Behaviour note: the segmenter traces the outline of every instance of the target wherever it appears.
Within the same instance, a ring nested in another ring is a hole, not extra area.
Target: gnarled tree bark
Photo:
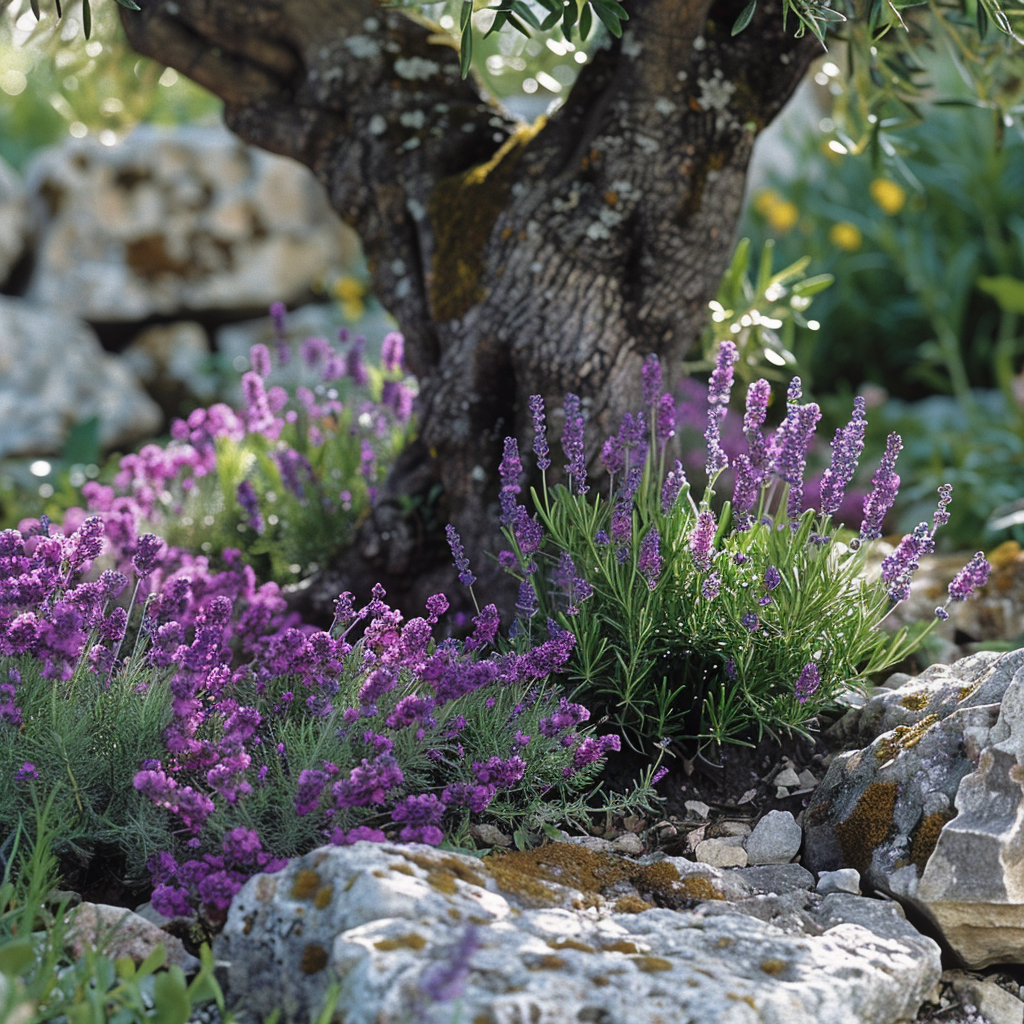
[[[444,484],[441,516],[459,529],[488,599],[503,590],[499,573],[482,555],[496,549],[497,466],[504,434],[529,432],[528,395],[541,394],[554,412],[566,390],[580,393],[590,414],[589,450],[638,400],[640,363],[649,351],[659,354],[670,381],[704,325],[707,306],[730,256],[753,140],[792,94],[818,45],[784,32],[779,0],[762,0],[749,27],[735,38],[729,32],[744,0],[631,0],[626,34],[588,62],[563,106],[531,127],[517,122],[460,77],[458,55],[448,39],[403,14],[366,0],[149,0],[141,13],[121,12],[129,40],[138,51],[170,65],[223,98],[227,125],[250,143],[299,159],[318,174],[335,208],[363,239],[377,295],[402,326],[410,369],[421,379],[420,438],[397,464],[351,559],[323,575],[306,597],[325,608],[342,588],[364,593],[378,579],[399,602],[412,606],[454,581],[443,545],[428,542],[397,498]]]

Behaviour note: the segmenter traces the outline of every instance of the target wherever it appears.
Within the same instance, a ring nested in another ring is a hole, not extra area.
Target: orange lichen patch
[[[300,969],[304,974],[309,975],[318,973],[326,967],[329,959],[327,951],[320,945],[311,943],[305,946],[300,962]]]
[[[461,920],[462,916],[461,911],[456,908],[448,908],[448,916],[452,919],[456,921]]]
[[[599,975],[590,979],[592,984],[598,987],[606,987],[611,983],[609,978],[603,975]]]
[[[618,913],[637,914],[653,908],[654,905],[643,900],[636,896],[625,896],[618,899],[613,906],[614,911]]]
[[[484,888],[486,887],[486,880],[481,873],[466,865],[453,856],[443,855],[432,856],[415,853],[403,853],[405,859],[420,867],[428,873],[428,882],[438,888],[435,882],[439,876],[444,875],[451,879],[452,886],[458,880]],[[441,890],[447,892],[450,890],[446,888]],[[455,892],[454,887],[450,891]]]
[[[660,957],[652,956],[642,955],[629,958],[636,966],[638,970],[648,973],[667,971],[672,969],[673,965],[671,961]]]
[[[534,971],[549,970],[560,970],[566,966],[566,962],[563,958],[550,954],[545,954],[530,963],[526,965],[528,970]]]
[[[961,687],[958,691],[958,700],[961,701],[965,700],[975,692],[980,684],[980,680],[979,682]]]
[[[428,884],[435,889],[447,895],[454,895],[457,891],[457,884],[455,876],[446,871],[440,870],[433,870],[428,872],[427,877]]]
[[[687,901],[725,898],[706,874],[690,875],[682,879],[676,869],[668,860],[642,865],[628,859],[594,851],[572,844],[554,842],[529,851],[510,851],[490,854],[482,861],[500,888],[508,892],[534,899],[551,900],[552,894],[543,883],[555,883],[577,889],[588,895],[602,895],[614,886],[624,883],[632,885],[639,895],[631,898],[651,905],[680,909]]]
[[[292,899],[299,900],[312,900],[322,885],[321,877],[318,872],[312,869],[300,869],[296,875],[290,893]]]
[[[899,702],[901,706],[910,710],[921,710],[929,704],[930,694],[925,690],[920,690],[915,692],[906,694]]]
[[[944,810],[922,817],[910,837],[910,862],[917,867],[919,875],[923,873],[926,863],[934,851],[942,828],[957,815],[951,810]]]
[[[1022,549],[1018,541],[1010,540],[1000,544],[986,555],[992,567],[994,572],[998,573],[1010,567],[1021,557]]]
[[[912,725],[897,726],[892,733],[881,738],[875,750],[876,755],[882,764],[892,760],[902,752],[916,745],[930,726],[939,720],[938,714],[931,714],[924,717],[918,722]]]
[[[496,1017],[488,1010],[474,1016],[472,1024],[496,1024]]]
[[[603,951],[609,951],[618,952],[626,954],[635,954],[639,952],[638,947],[633,943],[627,940],[618,940],[612,943],[602,945]]]
[[[415,877],[415,872],[406,864],[397,863],[389,865],[388,870],[410,876]]]
[[[427,940],[417,933],[409,933],[400,936],[379,940],[374,943],[375,948],[381,951],[392,951],[400,949],[406,949],[418,951],[423,949],[427,944]]]
[[[761,971],[772,976],[782,974],[789,966],[787,961],[777,958],[767,958],[759,963],[759,967]]]
[[[718,939],[715,944],[716,948],[723,949],[731,947],[733,940],[726,936]]]
[[[596,952],[596,948],[571,938],[548,939],[546,944],[554,950],[571,949],[583,952],[592,953]]]
[[[752,1009],[757,1010],[756,1004],[753,998],[748,995],[741,995],[734,993],[726,993],[727,998],[734,1001],[741,1001],[749,1005]]]
[[[619,197],[618,193],[612,190],[609,190],[604,193],[604,199],[607,204],[611,206],[617,205],[619,201]]]
[[[318,889],[314,897],[314,905],[316,909],[323,910],[327,908],[332,901],[334,893],[333,885],[326,885]]]
[[[837,826],[836,831],[844,863],[855,868],[864,874],[869,867],[874,850],[883,842],[893,826],[893,816],[897,792],[897,784],[889,782],[874,782],[865,789],[849,817]]]

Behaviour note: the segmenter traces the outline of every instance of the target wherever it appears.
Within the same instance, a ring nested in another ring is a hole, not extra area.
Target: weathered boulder
[[[897,897],[928,917],[967,967],[1024,961],[1024,649],[1006,654],[981,653],[947,666],[934,666],[915,679],[896,679],[901,685],[881,692],[838,724],[841,735],[872,741],[869,746],[836,756],[805,814],[803,863],[814,872],[856,867],[867,885]]]
[[[28,247],[32,223],[27,193],[22,182],[14,170],[0,158],[0,289],[8,280],[12,271],[25,254]]]
[[[60,453],[68,427],[97,415],[100,420],[100,442],[107,447],[143,438],[156,432],[163,422],[160,410],[144,391],[133,373],[119,360],[103,351],[93,331],[80,321],[58,310],[37,306],[20,298],[0,297],[0,455],[48,455]]]
[[[896,904],[847,895],[820,896],[805,889],[814,879],[797,864],[726,872],[677,858],[629,860],[558,842],[528,853],[496,854],[480,860],[423,846],[359,843],[350,847],[325,847],[291,862],[280,874],[254,876],[234,899],[223,933],[214,942],[215,959],[226,962],[227,999],[244,1022],[260,1021],[278,1007],[284,1022],[312,1020],[333,980],[342,982],[335,1017],[352,1022],[449,1024],[457,1005],[460,1020],[505,1024],[520,1021],[650,1024],[667,1021],[714,1021],[718,1024],[885,1024],[911,1018],[940,975],[938,946],[907,923]]]
[[[186,951],[181,941],[142,916],[122,907],[83,902],[73,912],[71,923],[64,935],[65,948],[76,959],[83,957],[87,948],[97,948],[112,958],[129,957],[137,964],[142,963],[161,943],[167,951],[167,964],[180,966],[185,973],[194,973],[199,970],[200,962]]]
[[[29,298],[60,307],[93,322],[120,322],[192,312],[261,310],[274,301],[298,301],[320,278],[354,258],[355,238],[333,213],[312,173],[294,161],[249,148],[224,128],[184,126],[169,130],[142,125],[115,146],[107,147],[92,139],[72,140],[43,152],[29,167],[26,179],[39,209],[41,227],[36,266],[29,284]]]
[[[768,864],[781,864],[790,862],[800,850],[802,839],[802,830],[790,811],[771,810],[759,820],[752,833],[743,841],[748,861],[751,865]]]
[[[122,359],[144,384],[148,392],[167,414],[176,415],[192,410],[197,402],[209,403],[216,398],[218,381],[212,370],[212,354],[206,330],[196,321],[178,321],[173,323],[153,325],[142,330],[121,354]]]

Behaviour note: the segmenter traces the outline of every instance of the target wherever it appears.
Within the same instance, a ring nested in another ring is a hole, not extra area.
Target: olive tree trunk
[[[504,434],[529,434],[528,396],[543,394],[555,435],[562,395],[574,390],[589,410],[588,451],[638,401],[641,360],[652,351],[660,356],[669,381],[704,326],[706,310],[730,256],[754,138],[786,102],[819,47],[783,31],[779,0],[762,0],[750,25],[735,38],[729,33],[744,0],[631,0],[625,36],[593,55],[562,107],[531,126],[515,121],[459,74],[459,57],[448,38],[395,9],[366,0],[147,0],[141,13],[121,11],[131,46],[185,74],[224,99],[227,125],[251,144],[298,159],[314,170],[339,214],[362,236],[377,295],[405,334],[408,365],[421,382],[419,439],[395,467],[353,553],[311,586],[306,599],[323,608],[344,588],[364,594],[377,579],[408,608],[439,588],[451,592],[454,576],[438,527],[450,520],[459,530],[488,600],[504,591],[484,551],[496,551],[497,468]],[[438,482],[444,494],[435,510],[397,498],[424,495]]]

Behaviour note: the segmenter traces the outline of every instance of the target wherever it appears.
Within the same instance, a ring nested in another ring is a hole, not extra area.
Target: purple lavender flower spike
[[[935,546],[934,536],[927,523],[921,522],[911,534],[905,535],[892,553],[883,559],[881,566],[881,580],[888,585],[888,597],[894,605],[909,598],[912,577],[919,567],[920,558],[932,552]]]
[[[452,525],[448,524],[445,531],[447,540],[452,553],[454,563],[461,583],[470,588],[476,579],[469,569],[469,560],[465,555],[463,545],[458,533]]]
[[[697,523],[689,538],[689,549],[695,565],[702,571],[708,570],[711,565],[712,553],[712,545],[717,528],[714,513],[709,509],[703,507],[698,514]]]
[[[799,703],[805,703],[810,696],[815,692],[820,683],[820,674],[817,664],[809,661],[802,669],[795,686],[795,692]]]
[[[572,558],[567,552],[562,552],[559,562],[552,575],[552,580],[561,591],[567,602],[566,614],[573,615],[578,613],[580,603],[593,595],[593,586],[578,573]]]
[[[701,592],[703,597],[708,600],[713,600],[719,595],[722,581],[720,574],[716,571],[712,571],[703,582],[701,588]]]
[[[708,452],[706,471],[710,481],[721,472],[728,467],[728,459],[721,446],[720,435],[720,427],[727,411],[733,380],[733,365],[738,357],[738,352],[734,343],[728,340],[720,342],[715,368],[711,376],[708,395],[708,424],[704,435],[707,442]]]
[[[646,357],[641,371],[642,385],[642,401],[645,409],[651,409],[657,402],[662,389],[662,373],[658,356],[652,353]]]
[[[763,585],[766,592],[770,592],[779,586],[782,580],[781,574],[775,566],[769,565],[765,571],[763,577]]]
[[[532,415],[534,436],[533,443],[533,452],[536,458],[537,466],[542,472],[549,468],[551,463],[546,433],[544,403],[541,395],[532,395],[528,401],[529,407]]]
[[[269,349],[261,342],[250,347],[250,362],[252,370],[262,378],[268,377],[271,370],[271,362]]]
[[[662,448],[675,435],[677,422],[674,397],[670,394],[663,394],[658,401],[655,413],[655,437],[658,448]]]
[[[144,534],[139,539],[136,552],[132,559],[133,568],[139,579],[146,579],[158,565],[160,553],[164,543],[161,538],[153,534]]]
[[[819,406],[812,404],[792,407],[780,426],[773,441],[771,457],[771,471],[783,479],[790,486],[787,512],[791,521],[797,519],[802,511],[803,483],[807,451],[813,438],[815,428],[821,416]]]
[[[751,528],[751,513],[757,500],[762,475],[752,465],[750,455],[741,452],[734,461],[735,476],[732,503],[732,511],[736,532],[745,532]]]
[[[524,579],[520,584],[518,596],[516,604],[516,611],[522,618],[529,619],[537,612],[537,598],[533,583],[530,579]]]
[[[565,456],[568,461],[565,467],[565,471],[569,479],[569,488],[572,493],[583,496],[589,489],[586,480],[586,465],[584,441],[584,432],[585,420],[581,413],[581,400],[574,394],[570,393],[565,396],[564,404],[565,420],[562,437],[562,445]]]
[[[992,567],[980,550],[971,559],[964,568],[959,571],[949,586],[950,599],[954,601],[964,601],[977,589],[986,584]]]
[[[854,475],[863,449],[866,426],[865,399],[859,395],[854,401],[854,409],[851,419],[846,427],[837,429],[832,442],[832,457],[830,466],[824,472],[821,485],[821,514],[832,516],[839,508],[846,489]]]
[[[264,530],[264,522],[255,491],[251,482],[246,478],[237,487],[237,499],[247,516],[249,527],[260,535]]]
[[[663,568],[663,561],[660,551],[660,536],[657,528],[652,526],[641,540],[638,556],[637,568],[647,583],[649,589],[654,591]]]
[[[747,393],[743,429],[748,442],[750,464],[756,470],[761,471],[765,470],[767,459],[767,445],[761,430],[766,419],[771,390],[769,382],[764,379],[759,379],[750,385]]]
[[[346,375],[350,377],[357,386],[365,387],[369,380],[369,375],[362,358],[366,342],[365,336],[358,335],[352,344],[346,355]]]
[[[404,356],[404,336],[398,332],[389,332],[382,341],[381,355],[383,369],[387,372],[396,372],[401,370]]]
[[[872,479],[873,489],[865,499],[863,508],[864,516],[860,533],[861,539],[870,540],[881,537],[881,528],[885,515],[894,503],[900,483],[900,478],[895,472],[896,459],[903,446],[900,436],[892,432],[887,439],[886,448],[879,465]]]
[[[286,321],[287,308],[283,302],[274,302],[270,308],[270,315],[273,323],[278,359],[281,366],[287,365],[290,359],[290,352],[288,344],[287,326]]]
[[[517,496],[520,492],[519,477],[522,473],[523,469],[519,453],[517,440],[513,437],[506,437],[504,443],[503,457],[500,464],[499,471],[502,485],[500,494],[501,510],[500,523],[504,526],[510,526],[516,519]]]
[[[752,612],[745,615],[741,619],[741,624],[752,634],[757,633],[760,627],[758,616]]]
[[[937,510],[933,515],[933,531],[949,522],[950,515],[948,511],[948,506],[952,499],[952,487],[949,483],[941,485],[938,489],[939,497]]]
[[[662,514],[668,516],[674,507],[680,493],[687,482],[686,476],[680,461],[676,459],[674,468],[667,473],[663,484],[661,496],[661,506]]]

